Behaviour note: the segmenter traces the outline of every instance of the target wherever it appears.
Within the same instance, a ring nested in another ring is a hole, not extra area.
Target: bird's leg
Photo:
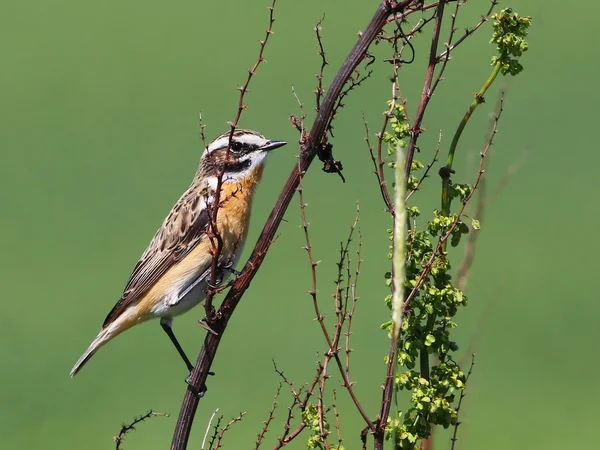
[[[192,370],[194,369],[194,367],[176,338],[171,327],[172,319],[163,317],[160,322],[161,326],[168,336],[186,365],[186,366],[190,373],[185,379],[185,382],[192,388],[194,392],[199,398],[203,397],[207,390],[207,388],[205,385],[200,388],[198,388],[191,383],[190,379]],[[210,375],[215,375],[212,371],[207,374]]]
[[[186,365],[187,369],[191,372],[193,370],[194,366],[190,361],[183,349],[176,338],[173,332],[171,325],[172,319],[168,318],[161,318],[160,324],[163,329],[173,344]]]
[[[228,271],[234,275],[237,276],[238,276],[242,273],[239,271],[238,271],[231,266],[227,266],[229,267],[224,267],[223,269]]]

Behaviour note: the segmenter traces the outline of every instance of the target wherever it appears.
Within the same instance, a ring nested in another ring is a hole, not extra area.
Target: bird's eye
[[[242,143],[237,141],[233,141],[231,144],[230,149],[232,152],[237,153],[241,152],[243,148],[243,144]]]

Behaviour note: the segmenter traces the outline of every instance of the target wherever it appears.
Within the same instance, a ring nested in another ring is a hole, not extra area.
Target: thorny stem
[[[145,414],[135,418],[130,424],[124,424],[122,425],[118,435],[113,438],[115,445],[115,450],[120,450],[123,441],[126,434],[134,430],[136,425],[147,420],[147,419],[158,416],[169,417],[169,414],[157,412],[151,410]]]
[[[428,176],[431,169],[437,160],[437,157],[441,148],[442,133],[440,129],[438,137],[438,141],[431,162],[427,166],[417,184],[411,188],[411,190],[406,197],[405,201],[407,202],[412,196],[420,187],[423,182]]]
[[[221,431],[218,436],[218,438],[214,450],[218,450],[218,449],[222,448],[222,441],[225,434],[231,427],[231,426],[237,422],[239,422],[242,420],[246,413],[245,412],[241,412],[238,416],[229,421]]]
[[[458,426],[462,423],[457,420],[453,428],[453,435],[451,439],[452,444],[450,450],[455,450],[455,446],[457,441]],[[471,376],[475,362],[475,354],[472,354],[471,363],[470,367],[465,379],[465,388]],[[456,410],[458,417],[465,395],[465,389],[461,389],[460,395]]]
[[[432,40],[430,50],[429,61],[426,73],[420,100],[415,117],[414,123],[412,127],[411,138],[408,147],[405,164],[405,179],[408,179],[412,162],[414,158],[414,153],[417,147],[417,141],[419,136],[422,132],[422,123],[426,108],[433,93],[431,89],[435,68],[437,64],[437,51],[444,10],[447,0],[440,0],[437,5]],[[387,415],[384,417],[387,419]]]
[[[346,246],[342,248],[340,258],[338,265],[339,271],[336,286],[336,314],[337,318],[334,336],[331,338],[324,321],[324,317],[320,310],[317,295],[317,284],[316,267],[318,263],[313,256],[309,232],[309,224],[306,219],[306,215],[305,211],[306,205],[304,201],[302,183],[303,176],[301,177],[298,189],[300,205],[302,225],[304,232],[306,246],[304,247],[307,252],[311,268],[312,282],[312,287],[309,293],[312,298],[316,317],[329,349],[326,354],[321,373],[320,392],[321,395],[324,388],[324,381],[327,376],[327,370],[330,359],[334,358],[344,382],[344,386],[347,390],[355,405],[368,426],[372,426],[371,422],[369,418],[357,398],[352,387],[352,383],[349,378],[349,374],[345,368],[339,355],[339,351],[338,347],[347,313],[341,311],[340,302],[341,297],[340,290],[343,265],[348,253],[348,248],[358,221],[358,214],[350,231],[350,235],[346,241]],[[321,413],[319,416],[320,421],[321,433],[324,434]],[[319,405],[322,406],[322,398],[320,394]],[[320,414],[323,409],[319,409]]]
[[[219,209],[221,205],[220,199],[225,169],[225,163],[217,172],[217,184],[215,191],[214,198],[210,215],[210,223],[212,254],[212,259],[210,285],[216,286],[219,275],[219,260],[222,252],[223,242],[217,227],[217,218]],[[273,33],[272,28],[275,20],[274,15],[274,9],[277,0],[272,0],[272,4],[269,8],[269,22],[268,27],[265,31],[265,37],[260,43],[259,53],[256,61],[252,68],[248,71],[246,82],[238,89],[240,92],[237,111],[234,121],[229,123],[231,129],[229,135],[228,147],[226,151],[225,160],[229,160],[229,155],[234,133],[237,127],[243,111],[248,107],[244,103],[244,98],[252,79],[260,65],[266,61],[263,57],[265,47],[269,38]],[[216,292],[214,289],[208,289],[204,304],[205,306],[206,315],[209,327],[214,320],[212,301]]]
[[[452,45],[451,45],[443,52],[438,56],[438,61],[440,61],[448,56],[450,52],[460,45],[467,38],[480,28],[483,24],[489,20],[489,17],[492,13],[494,9],[498,4],[498,0],[491,0],[490,8],[488,10],[482,17],[480,21],[476,25],[472,27],[467,29],[463,35]]]
[[[322,25],[324,18],[323,16],[317,23],[314,29],[319,48],[319,52],[318,53],[321,58],[321,64],[319,72],[316,76],[318,81],[318,85],[315,92],[316,104],[316,109],[317,113],[320,110],[322,97],[325,91],[323,84],[324,70],[328,63],[325,52],[321,35]]]
[[[208,436],[212,423],[215,417],[219,410],[219,408],[216,408],[214,412],[212,414],[207,425],[207,426],[202,443],[201,450],[205,450],[205,446]],[[212,448],[212,444],[210,444],[208,449]]]

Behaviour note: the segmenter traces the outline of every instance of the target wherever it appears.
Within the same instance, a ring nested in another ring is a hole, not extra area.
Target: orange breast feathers
[[[252,202],[254,191],[262,175],[262,167],[260,167],[244,179],[236,182],[229,182],[222,185],[220,197],[220,207],[217,214],[217,227],[223,242],[221,256],[225,259],[241,253],[248,233]],[[210,266],[212,259],[212,242],[207,236],[199,242],[194,249],[160,278],[139,303],[139,310],[136,321],[144,321],[152,316],[151,311],[156,304],[160,302],[169,291],[177,292],[186,284],[197,275],[200,268]]]

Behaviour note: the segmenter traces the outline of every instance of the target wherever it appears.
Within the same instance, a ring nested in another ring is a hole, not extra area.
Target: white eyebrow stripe
[[[206,150],[205,153],[214,151],[215,150],[221,148],[226,147],[229,141],[229,137],[227,136],[228,137],[223,137],[218,139],[214,141],[210,144],[209,145]]]
[[[264,137],[258,135],[250,134],[247,134],[239,136],[236,137],[236,141],[246,144],[261,146],[268,142]]]
[[[253,134],[245,134],[243,135],[235,136],[234,140],[241,143],[246,144],[261,146],[269,141],[262,136]],[[215,150],[222,148],[226,148],[229,142],[229,133],[211,142],[205,152],[205,153],[209,153]]]

